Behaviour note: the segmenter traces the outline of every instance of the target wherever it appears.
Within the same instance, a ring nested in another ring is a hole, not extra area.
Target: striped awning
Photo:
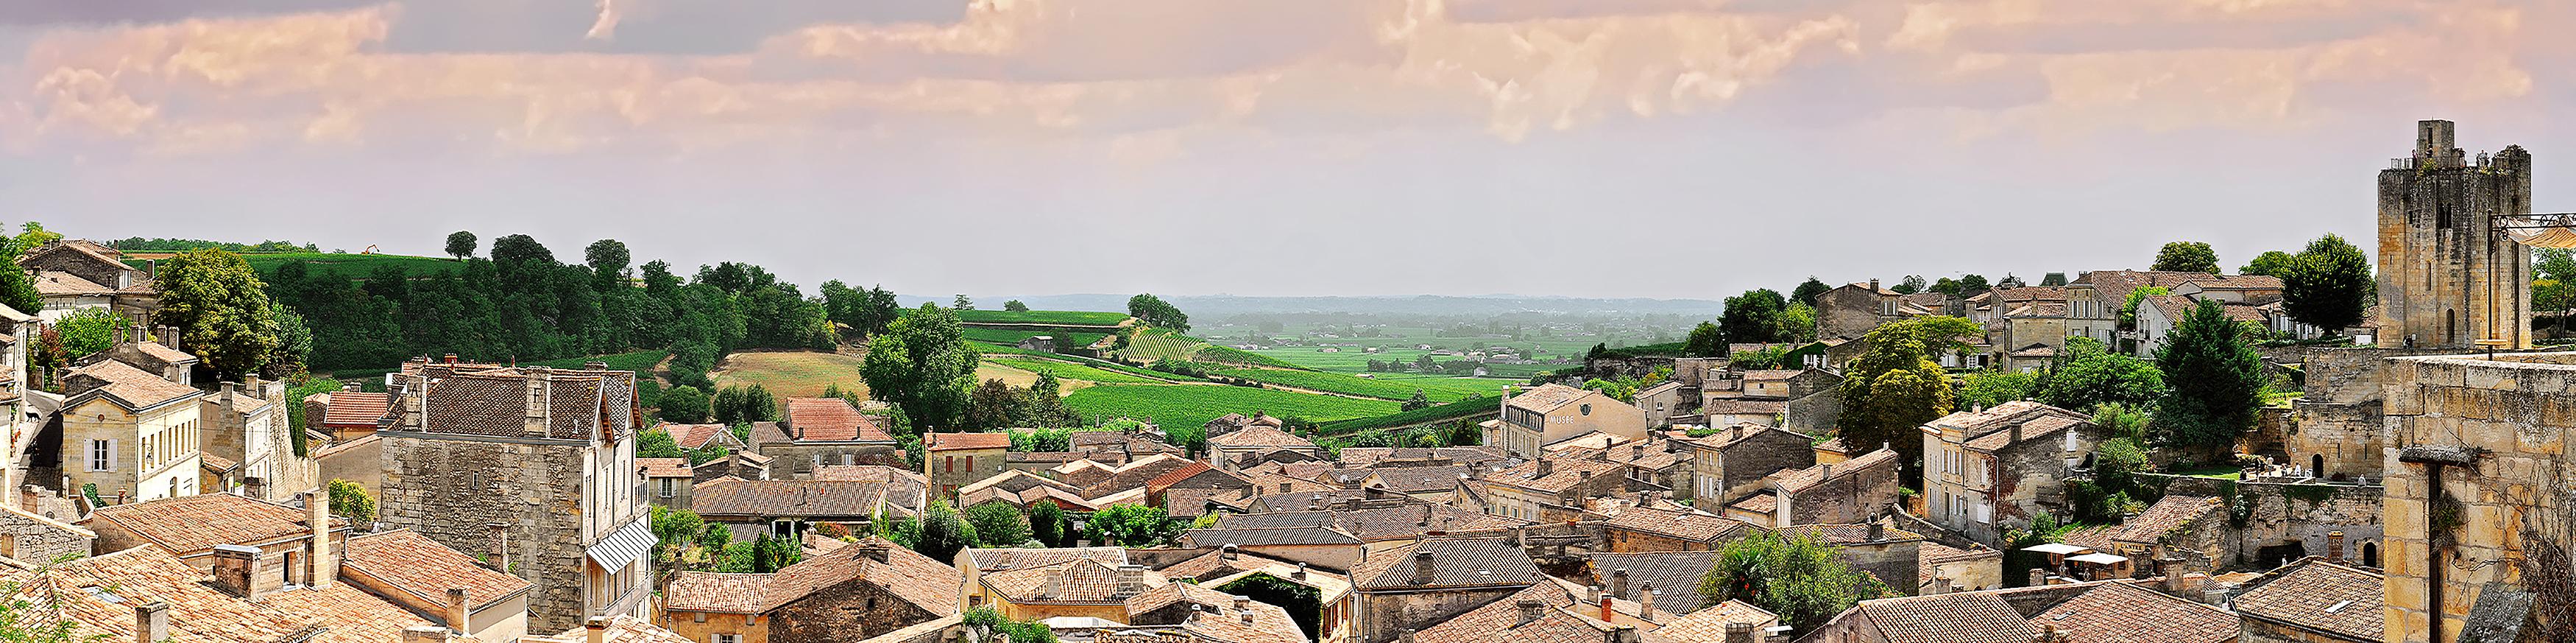
[[[2576,248],[2576,216],[2560,214],[2530,216],[2498,217],[2497,224],[2508,236],[2521,245],[2543,248]]]
[[[656,539],[651,530],[649,516],[639,516],[586,549],[588,556],[604,569],[613,570],[623,569],[636,558],[651,550],[656,543]]]

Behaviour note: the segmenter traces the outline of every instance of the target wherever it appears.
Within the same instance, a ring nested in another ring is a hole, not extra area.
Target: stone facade
[[[51,519],[13,507],[0,507],[0,556],[35,565],[48,563],[67,554],[91,555],[96,534],[85,528]]]
[[[2378,339],[2383,345],[2468,348],[2485,339],[2501,340],[2507,348],[2531,347],[2529,302],[2531,254],[2529,248],[2500,237],[2495,217],[2531,213],[2531,155],[2518,146],[2509,146],[2490,157],[2482,152],[2473,164],[2455,144],[2453,122],[2429,119],[2418,123],[2416,142],[2411,156],[2378,173],[2378,246],[2380,325]]]
[[[1816,337],[1820,339],[1839,338],[1859,338],[1883,323],[1899,319],[1899,294],[1882,288],[1878,279],[1869,282],[1849,284],[1832,289],[1818,296],[1815,306],[1818,327]]]
[[[2576,425],[2576,352],[2496,356],[2412,357],[2389,360],[2390,384],[2386,390],[2387,471],[2384,502],[2387,642],[2408,643],[2458,640],[2470,609],[2488,587],[2518,587],[2535,572],[2547,570],[2564,580],[2576,534],[2576,471],[2566,465],[2576,438],[2567,428]],[[2563,631],[2576,605],[2546,604],[2531,608],[2531,615]]]
[[[207,454],[237,462],[240,468],[233,480],[240,488],[207,490],[231,492],[280,503],[301,492],[319,489],[319,464],[314,458],[295,455],[283,382],[262,381],[254,377],[242,383],[222,382],[218,391],[202,399],[201,419],[204,425],[202,450]]]
[[[1809,447],[1810,437],[1770,427],[1737,425],[1725,428],[1715,435],[1680,441],[1688,449],[1693,480],[1689,487],[1675,489],[1678,498],[1712,498],[1720,501],[1735,498],[1761,486],[1765,476],[1775,471],[1808,467],[1816,463],[1816,453]]]

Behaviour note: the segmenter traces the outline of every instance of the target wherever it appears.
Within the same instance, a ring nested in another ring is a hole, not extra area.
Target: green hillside
[[[1031,324],[1077,326],[1116,326],[1128,318],[1128,314],[1117,312],[1078,311],[1014,311],[992,310],[961,310],[955,312],[961,322],[968,324]]]
[[[1088,417],[1137,417],[1165,426],[1197,426],[1229,413],[1249,414],[1256,412],[1321,421],[1367,417],[1397,412],[1397,402],[1231,386],[1122,384],[1087,387],[1066,397],[1067,405]]]

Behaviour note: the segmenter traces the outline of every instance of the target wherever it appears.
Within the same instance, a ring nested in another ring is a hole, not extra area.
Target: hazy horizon
[[[2145,267],[2158,245],[2178,238],[2212,242],[2227,269],[2330,232],[2371,247],[2375,172],[2410,149],[2415,119],[2451,118],[2471,154],[2519,143],[2534,152],[2538,209],[2575,210],[2576,166],[2557,162],[2576,126],[2556,117],[2576,100],[2576,44],[2553,34],[2576,24],[2576,5],[2418,0],[1954,1],[1432,0],[1230,4],[1174,0],[784,1],[748,8],[710,0],[207,1],[118,3],[36,0],[0,14],[0,223],[39,220],[71,236],[283,240],[435,256],[447,231],[533,235],[566,261],[603,236],[686,269],[727,259],[757,263],[808,289],[831,278],[924,296],[1062,293],[1276,296],[1461,294],[1718,300],[1749,288],[1977,273],[1991,277]]]

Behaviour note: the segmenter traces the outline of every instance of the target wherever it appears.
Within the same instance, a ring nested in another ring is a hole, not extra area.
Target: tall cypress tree
[[[2228,318],[2219,302],[2203,301],[2189,311],[2170,336],[2168,343],[2156,350],[2156,360],[2169,387],[2161,400],[2149,434],[2157,446],[2186,449],[2211,456],[2231,446],[2254,422],[2260,406],[2263,383],[2260,357],[2246,340],[2244,324]]]

